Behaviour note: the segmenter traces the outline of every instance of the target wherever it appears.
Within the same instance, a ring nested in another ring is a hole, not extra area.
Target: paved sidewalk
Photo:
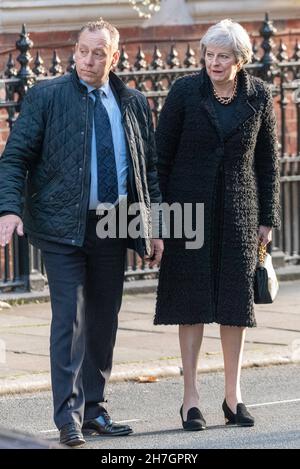
[[[176,326],[156,326],[152,325],[155,301],[155,293],[142,293],[134,295],[125,293],[119,321],[119,330],[115,352],[114,366],[111,382],[130,379],[145,380],[157,377],[180,375],[181,371],[180,354]],[[50,389],[49,355],[50,304],[41,302],[14,306],[0,309],[0,394],[16,392]],[[296,362],[300,362],[300,280],[281,283],[279,296],[273,305],[256,306],[256,316],[259,327],[247,330],[244,358],[244,366],[255,366]],[[223,367],[218,325],[206,325],[199,371],[206,371],[219,369]]]

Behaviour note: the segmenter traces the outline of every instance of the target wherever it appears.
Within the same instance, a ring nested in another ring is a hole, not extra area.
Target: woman
[[[199,408],[199,396],[196,384],[197,363],[203,335],[204,324],[215,322],[219,324],[224,359],[225,381],[225,398],[222,406],[226,423],[253,427],[254,419],[243,404],[240,387],[240,378],[245,329],[256,325],[253,308],[253,281],[257,258],[258,240],[265,245],[271,241],[272,227],[279,227],[279,165],[272,95],[268,87],[263,81],[248,74],[243,67],[251,61],[252,49],[249,36],[242,26],[227,19],[209,28],[200,43],[202,62],[204,66],[200,73],[186,76],[177,80],[171,89],[161,114],[157,131],[158,168],[163,201],[170,203],[204,203],[204,245],[199,249],[186,249],[185,240],[172,237],[165,240],[165,248],[160,271],[155,320],[155,324],[179,324],[179,336],[183,366],[184,384],[183,404],[180,410],[183,428],[187,430],[201,430],[205,428],[205,420]]]

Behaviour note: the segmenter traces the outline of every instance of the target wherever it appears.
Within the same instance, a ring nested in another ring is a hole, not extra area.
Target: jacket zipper
[[[126,109],[124,109],[122,115],[123,127],[127,142],[127,146],[129,151],[128,159],[129,158],[132,160],[130,162],[131,170],[133,174],[135,180],[135,171],[133,159],[131,155],[132,155],[130,144],[130,136],[128,132],[128,128],[125,113],[126,115]],[[133,198],[136,194],[140,203],[140,199],[139,194],[137,190],[135,191],[132,178],[131,178],[129,174],[129,181],[132,194]]]
[[[88,108],[89,98],[87,94],[86,97],[86,113],[85,132],[84,151],[84,155],[82,173],[82,177],[81,196],[80,201],[82,202],[84,190],[85,172],[86,162],[87,152],[86,145],[87,147],[87,142],[88,122]],[[80,222],[81,218],[79,215],[78,220],[78,228],[77,233],[79,236],[80,230]],[[84,215],[84,222],[86,219],[86,215]],[[86,199],[89,200],[89,197]],[[82,212],[82,207],[81,210]]]

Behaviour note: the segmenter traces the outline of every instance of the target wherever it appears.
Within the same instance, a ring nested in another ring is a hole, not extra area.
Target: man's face
[[[76,68],[79,78],[95,88],[98,88],[104,84],[108,79],[109,73],[112,68],[117,65],[119,58],[119,51],[113,49],[109,32],[105,29],[92,31],[84,30],[80,36],[78,42],[75,47],[75,58]]]

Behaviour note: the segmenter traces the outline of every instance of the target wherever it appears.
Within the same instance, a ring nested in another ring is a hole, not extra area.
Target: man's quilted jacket
[[[15,213],[24,219],[25,232],[32,237],[77,246],[83,245],[89,200],[93,103],[88,97],[86,87],[81,84],[75,71],[61,77],[41,82],[31,88],[24,99],[19,117],[15,123],[0,161],[0,213],[7,212]],[[116,74],[110,73],[110,82],[121,109],[128,150],[129,170],[128,185],[131,202],[142,202],[145,210],[142,210],[142,220],[145,236],[142,244],[134,246],[140,254],[149,253],[151,232],[151,218],[150,203],[161,201],[156,171],[156,157],[151,114],[146,99],[139,91],[126,87]]]

